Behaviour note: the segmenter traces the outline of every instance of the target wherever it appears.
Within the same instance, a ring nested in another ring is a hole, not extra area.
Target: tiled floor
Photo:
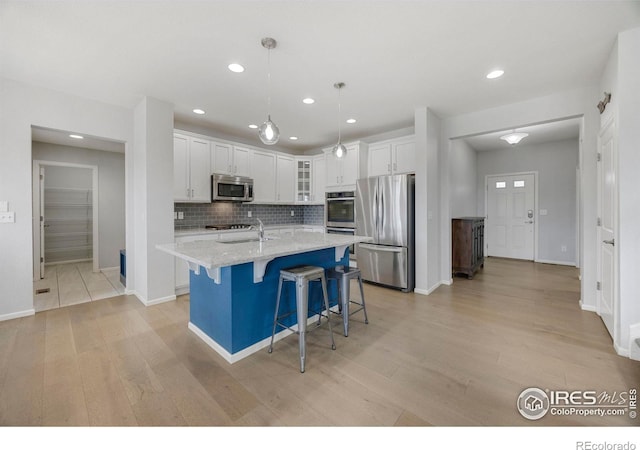
[[[45,278],[34,283],[34,307],[36,312],[117,296],[124,293],[124,288],[119,280],[119,272],[116,268],[97,273],[92,272],[92,262],[82,262],[84,263],[51,265],[45,268]],[[49,288],[49,292],[37,294],[37,290]]]

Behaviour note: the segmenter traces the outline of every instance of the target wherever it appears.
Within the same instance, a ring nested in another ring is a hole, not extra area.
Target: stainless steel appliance
[[[367,178],[358,180],[356,192],[356,234],[372,237],[372,242],[358,244],[356,249],[357,263],[364,280],[400,289],[406,292],[413,291],[415,284],[415,262],[414,249],[415,245],[414,212],[415,175],[394,175]]]
[[[355,191],[346,191],[344,192],[330,192],[326,193],[325,217],[325,226],[328,227],[351,228],[355,228]]]
[[[355,191],[345,191],[343,192],[330,192],[326,193],[325,213],[325,232],[331,234],[342,234],[355,235]],[[350,260],[356,261],[356,247],[353,245],[349,247],[350,255]]]
[[[325,227],[325,232],[329,234],[355,235],[355,228],[351,228],[329,227]],[[354,244],[349,247],[349,259],[355,261],[356,259],[356,249]]]
[[[253,180],[252,178],[222,174],[214,174],[210,177],[212,178],[211,189],[211,198],[212,202],[217,201],[248,202],[253,200]]]

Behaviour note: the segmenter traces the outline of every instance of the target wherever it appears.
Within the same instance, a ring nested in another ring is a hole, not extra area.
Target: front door
[[[610,120],[601,130],[598,143],[599,149],[598,174],[598,211],[599,223],[598,232],[599,236],[598,243],[598,285],[597,298],[598,312],[611,336],[614,338],[616,306],[616,277],[615,238],[614,234],[616,214],[616,175],[615,129],[613,120]]]
[[[491,256],[529,260],[534,260],[534,232],[535,210],[535,177],[533,173],[526,174],[513,174],[487,177],[487,214],[486,227],[487,255]]]

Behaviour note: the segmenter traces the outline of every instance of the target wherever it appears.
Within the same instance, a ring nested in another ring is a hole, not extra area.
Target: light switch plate
[[[15,212],[1,212],[0,215],[0,223],[15,223]]]
[[[540,208],[539,213],[542,216],[546,216],[548,213],[549,212],[545,209],[541,209]]]
[[[180,211],[179,213],[178,211],[178,219],[180,220],[184,219],[184,212]]]

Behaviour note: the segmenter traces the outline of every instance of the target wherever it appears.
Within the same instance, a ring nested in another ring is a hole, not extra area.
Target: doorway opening
[[[85,143],[78,144],[70,137],[68,132],[32,127],[33,191],[33,278],[34,308],[36,312],[125,294],[125,286],[120,282],[119,259],[125,244],[124,144],[88,137]]]

